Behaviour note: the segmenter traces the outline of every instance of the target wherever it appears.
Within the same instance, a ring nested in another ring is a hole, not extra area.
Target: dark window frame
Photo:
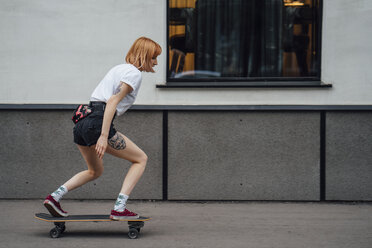
[[[169,26],[170,22],[169,19],[170,13],[169,0],[165,0],[167,9],[166,14],[167,21],[166,22],[166,47],[166,84],[157,84],[156,88],[246,88],[257,87],[261,88],[280,87],[298,87],[302,88],[315,87],[323,87],[327,88],[332,87],[332,85],[321,81],[321,50],[322,46],[321,41],[323,9],[323,0],[316,0],[314,1],[318,7],[315,12],[319,23],[315,34],[316,36],[316,48],[318,59],[316,67],[318,76],[314,77],[259,77],[261,78],[253,77],[248,77],[244,78],[238,77],[201,78],[197,79],[176,79],[170,77],[169,62],[170,62],[169,53]]]

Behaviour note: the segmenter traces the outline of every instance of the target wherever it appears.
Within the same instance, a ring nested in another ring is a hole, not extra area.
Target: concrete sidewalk
[[[202,247],[224,248],[243,247],[261,248],[274,247],[297,248],[301,247],[352,248],[372,248],[372,204],[310,203],[279,203],[245,202],[231,203],[209,202],[205,203],[173,202],[153,202],[131,201],[128,206],[132,210],[146,216],[154,218],[146,223],[139,239],[133,240],[128,239],[127,234],[128,229],[126,222],[82,223],[66,223],[66,231],[60,239],[52,239],[48,236],[53,224],[34,219],[34,212],[45,212],[41,200],[0,200],[0,247],[61,247],[65,248],[76,247],[123,247],[130,248],[157,247],[161,248]],[[79,201],[63,200],[63,207],[71,214],[93,213],[98,214],[108,214],[113,205],[114,201]]]

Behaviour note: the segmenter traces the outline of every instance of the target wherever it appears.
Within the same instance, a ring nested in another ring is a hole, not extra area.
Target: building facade
[[[315,0],[293,1],[271,0],[260,1],[162,0],[90,1],[0,0],[0,51],[0,120],[1,156],[0,198],[42,198],[77,172],[85,168],[84,162],[73,142],[71,114],[76,104],[87,103],[95,87],[111,67],[124,62],[125,55],[133,41],[140,36],[150,37],[162,46],[163,52],[158,58],[156,73],[143,73],[142,85],[136,103],[131,110],[115,120],[115,127],[124,133],[147,153],[149,160],[145,174],[133,192],[131,199],[182,200],[270,200],[303,201],[372,201],[372,173],[372,75],[370,57],[372,50],[372,33],[367,31],[372,20],[372,2],[364,0]],[[71,199],[115,199],[130,164],[105,155],[104,161],[105,171],[102,177],[69,194]]]

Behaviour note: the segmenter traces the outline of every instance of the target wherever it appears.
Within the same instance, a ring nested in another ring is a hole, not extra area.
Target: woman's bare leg
[[[53,216],[64,217],[68,216],[67,212],[62,209],[59,203],[58,203],[62,196],[68,192],[74,189],[83,185],[84,184],[97,178],[102,174],[103,170],[103,164],[102,159],[99,159],[95,151],[95,146],[89,147],[77,145],[80,151],[88,166],[88,170],[83,171],[79,173],[74,176],[63,185],[45,199],[44,205]]]
[[[77,145],[83,157],[86,162],[88,169],[79,173],[78,173],[65,183],[64,186],[70,191],[79,187],[99,177],[103,172],[103,160],[98,158],[98,157],[95,150],[95,145],[89,147],[87,146],[83,146]]]
[[[111,140],[115,140],[115,142],[109,142],[109,145],[107,147],[106,152],[116,157],[124,159],[133,162],[124,180],[120,193],[124,194],[129,196],[135,186],[141,177],[144,172],[147,162],[147,155],[135,144],[128,138],[124,135],[119,132],[117,132],[114,137],[111,138]],[[125,143],[125,149],[123,144],[123,140]]]

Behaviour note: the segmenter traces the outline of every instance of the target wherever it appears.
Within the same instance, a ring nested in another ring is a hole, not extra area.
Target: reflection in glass
[[[169,79],[196,79],[200,78],[223,79],[275,78],[288,77],[318,77],[318,47],[317,43],[318,13],[319,0],[169,0]]]

